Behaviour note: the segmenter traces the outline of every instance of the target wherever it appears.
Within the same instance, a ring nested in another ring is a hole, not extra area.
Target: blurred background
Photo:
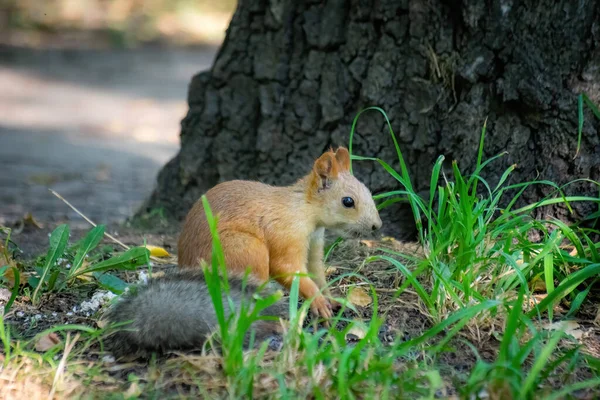
[[[152,190],[157,172],[178,151],[180,122],[187,110],[187,86],[192,76],[200,71],[210,68],[236,6],[235,0],[64,0],[0,0],[0,158],[2,169],[0,176],[0,225],[10,225],[30,214],[39,221],[69,221],[73,225],[88,225],[47,189],[54,189],[97,223],[121,222],[135,211]]]

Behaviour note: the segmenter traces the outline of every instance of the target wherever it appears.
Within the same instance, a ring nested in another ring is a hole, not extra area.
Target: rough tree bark
[[[418,191],[427,192],[432,164],[441,153],[467,171],[475,163],[482,124],[489,118],[485,152],[488,157],[505,150],[510,154],[490,166],[485,177],[494,182],[509,165],[517,163],[512,182],[541,177],[561,184],[582,177],[600,180],[600,125],[587,111],[580,154],[575,158],[577,139],[577,94],[585,90],[597,104],[600,99],[600,3],[596,0],[414,0],[303,0],[241,0],[230,24],[225,41],[211,70],[194,75],[189,88],[189,112],[182,122],[181,151],[159,174],[157,188],[140,212],[160,206],[179,220],[202,193],[219,182],[236,178],[255,179],[274,184],[289,184],[308,171],[314,158],[330,145],[347,144],[352,120],[360,109],[374,104],[387,111]],[[360,117],[355,144],[355,153],[395,161],[395,151],[381,115],[372,111]],[[375,193],[398,187],[379,166],[365,162],[355,163],[355,172]],[[414,233],[410,215],[401,205],[384,216],[387,227],[403,237]],[[526,191],[523,201],[531,201],[547,193],[545,188]],[[576,192],[596,193],[587,185],[574,188]]]

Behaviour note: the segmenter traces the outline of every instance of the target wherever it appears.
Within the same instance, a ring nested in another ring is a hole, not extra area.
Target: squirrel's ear
[[[344,147],[340,146],[335,152],[335,156],[339,165],[342,170],[347,171],[350,169],[350,156],[348,150]]]
[[[334,153],[330,151],[325,153],[316,160],[313,169],[317,179],[318,187],[319,191],[329,188],[331,183],[331,180],[337,178],[338,172],[338,163]]]

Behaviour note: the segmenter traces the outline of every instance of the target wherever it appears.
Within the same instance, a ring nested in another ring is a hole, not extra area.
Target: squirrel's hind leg
[[[224,250],[225,260],[227,270],[239,275],[243,275],[247,268],[251,267],[251,274],[260,281],[265,282],[269,280],[269,253],[266,244],[261,240],[252,234],[241,232],[226,231],[220,232],[220,237],[221,245]]]

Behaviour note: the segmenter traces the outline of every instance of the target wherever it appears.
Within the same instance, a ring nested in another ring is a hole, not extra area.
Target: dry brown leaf
[[[572,336],[579,341],[583,336],[583,332],[580,328],[580,324],[575,321],[569,320],[567,321],[559,321],[552,323],[545,324],[542,328],[548,330],[563,330],[567,334]]]
[[[136,398],[140,396],[142,393],[140,386],[137,382],[132,382],[127,390],[124,394],[125,395],[124,397],[128,399],[132,398]]]
[[[19,273],[20,283],[22,286],[27,280],[27,275],[18,269],[17,265],[15,261],[5,250],[4,243],[0,241],[0,267],[6,266],[10,267],[4,272],[3,278],[4,277],[8,284],[9,288],[13,288],[15,281],[15,276],[14,272],[13,267],[15,267]]]
[[[348,300],[354,305],[364,307],[370,305],[372,301],[372,299],[368,293],[362,288],[358,287],[354,287],[350,289],[348,296]]]
[[[15,274],[13,269],[11,268],[10,268],[5,271],[4,276],[5,279],[9,288],[13,288],[15,283]],[[17,268],[17,271],[19,275],[19,280],[20,286],[21,286],[27,283],[27,280],[29,276],[29,274],[24,273]]]
[[[536,278],[530,282],[530,287],[533,293],[534,292],[546,292],[547,289],[546,286],[545,280],[544,280],[539,277]]]
[[[77,279],[78,279],[85,282],[92,282],[93,280],[93,274],[92,272],[88,272],[86,273],[77,275],[76,278]],[[82,266],[83,268],[83,265]]]
[[[377,245],[377,241],[372,240],[368,240],[364,239],[366,240],[361,240],[360,243],[368,247],[368,248],[372,248],[376,246]]]
[[[56,333],[52,332],[39,338],[35,345],[35,350],[40,352],[44,352],[47,351],[53,347],[57,344],[60,343],[60,339],[58,335]]]
[[[29,212],[24,216],[23,220],[23,224],[26,226],[32,226],[36,228],[41,229],[43,228],[43,224],[39,223],[33,216],[31,212]]]
[[[10,256],[9,252],[5,251],[4,241],[0,241],[0,267],[6,265],[11,266],[15,266],[15,264],[14,260]]]
[[[150,252],[151,256],[160,257],[167,257],[170,255],[164,248],[156,246],[148,245],[146,245],[146,247]]]

